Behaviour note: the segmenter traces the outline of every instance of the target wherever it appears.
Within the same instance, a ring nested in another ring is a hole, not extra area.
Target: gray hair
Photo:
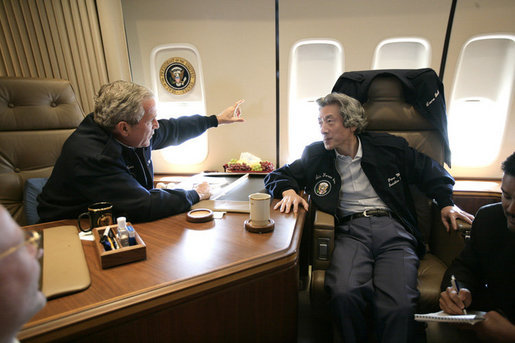
[[[367,125],[367,121],[365,116],[365,112],[360,102],[353,98],[341,93],[331,93],[323,97],[316,100],[320,108],[330,105],[337,105],[339,108],[339,113],[343,120],[343,125],[347,128],[356,127],[356,134],[360,133]]]
[[[137,124],[144,115],[144,109],[142,103],[144,99],[154,97],[153,93],[146,87],[127,81],[119,80],[103,85],[100,89],[95,99],[94,119],[97,124],[111,131],[112,131],[119,122],[124,121],[131,125]]]

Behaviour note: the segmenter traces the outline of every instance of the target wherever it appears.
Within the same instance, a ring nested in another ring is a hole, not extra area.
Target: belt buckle
[[[364,210],[362,214],[364,218],[365,217],[369,217],[371,216],[367,215],[367,210]]]

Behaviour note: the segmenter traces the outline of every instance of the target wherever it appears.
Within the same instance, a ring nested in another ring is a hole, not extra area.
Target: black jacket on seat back
[[[447,126],[446,105],[445,101],[443,84],[435,71],[429,68],[422,69],[409,69],[373,70],[346,72],[341,75],[333,87],[332,92],[343,93],[356,99],[363,104],[368,101],[368,90],[371,83],[377,76],[384,75],[392,75],[399,79],[402,83],[406,102],[410,104],[423,116],[429,120],[440,133],[444,141],[445,157],[445,163],[451,167],[451,153],[449,145]]]

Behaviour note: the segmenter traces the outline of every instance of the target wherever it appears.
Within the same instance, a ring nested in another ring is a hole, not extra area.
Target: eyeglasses
[[[36,258],[40,258],[42,253],[41,244],[41,235],[39,232],[31,230],[25,230],[24,232],[25,236],[24,241],[21,243],[8,249],[0,254],[0,260],[6,257],[15,252],[19,249],[27,245],[28,245],[32,248],[29,252]]]

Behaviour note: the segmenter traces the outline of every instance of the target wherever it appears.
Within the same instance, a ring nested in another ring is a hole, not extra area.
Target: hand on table
[[[296,215],[300,204],[308,212],[308,203],[299,195],[292,189],[282,192],[283,198],[274,206],[274,210],[280,209],[280,212],[289,213],[293,206],[293,211]]]
[[[203,182],[194,187],[194,190],[198,193],[200,200],[206,200],[210,198],[211,194],[210,187],[208,183],[207,182]]]

